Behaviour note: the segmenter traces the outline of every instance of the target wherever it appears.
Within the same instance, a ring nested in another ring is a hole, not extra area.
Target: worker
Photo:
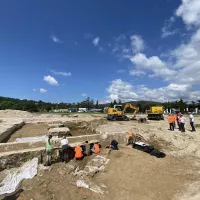
[[[176,119],[177,123],[177,125],[180,131],[180,113],[177,113]]]
[[[80,146],[76,146],[74,152],[75,150],[75,159],[77,160],[81,160],[83,157],[83,152],[82,154],[83,151],[81,147]]]
[[[168,116],[169,130],[173,130],[173,118],[171,114],[168,115]]]
[[[51,164],[52,155],[53,147],[53,142],[52,135],[49,135],[45,143],[47,144],[45,144],[46,156],[46,161],[45,166],[50,166]]]
[[[113,150],[119,150],[118,146],[118,142],[116,140],[112,140],[109,147]]]
[[[172,119],[172,129],[174,132],[175,127],[175,123],[176,119],[174,113],[173,113],[171,117]]]
[[[190,123],[192,130],[192,132],[196,131],[194,125],[194,118],[193,113],[190,113],[189,120],[190,118]]]
[[[85,140],[85,146],[84,155],[89,156],[91,154],[91,150],[90,145],[87,140],[86,142]]]
[[[131,131],[129,131],[126,137],[126,145],[129,146],[127,145],[132,144],[134,139],[133,138],[133,132]]]
[[[68,143],[69,143],[67,139],[66,140],[66,136],[63,136],[62,141],[61,139],[62,151],[62,162],[65,162],[66,164],[68,157]]]
[[[180,130],[181,132],[185,132],[185,127],[184,127],[186,119],[181,113],[180,115]]]
[[[97,154],[100,153],[101,149],[100,151],[100,146],[98,142],[97,142],[93,145],[92,152]]]

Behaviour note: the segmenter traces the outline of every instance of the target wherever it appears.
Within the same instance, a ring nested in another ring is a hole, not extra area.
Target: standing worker
[[[180,115],[180,128],[181,132],[185,132],[185,127],[184,127],[186,119],[181,113]]]
[[[173,126],[172,127],[173,132],[175,128],[175,123],[176,119],[174,113],[173,113],[171,117],[172,119],[172,124]]]
[[[129,131],[126,137],[126,143],[127,147],[128,145],[133,143],[133,132],[131,131]]]
[[[177,125],[180,131],[180,113],[177,113],[176,119],[177,123]]]
[[[83,154],[82,151],[83,151],[81,147],[80,146],[76,146],[74,152],[75,150],[75,159],[77,160],[81,160],[83,158]]]
[[[100,153],[101,150],[100,149],[99,143],[97,142],[93,145],[92,152],[93,152],[97,154]]]
[[[190,113],[189,120],[190,118],[190,123],[192,130],[192,132],[196,131],[194,125],[194,118],[193,113]]]
[[[53,142],[52,135],[49,135],[47,140],[46,141],[45,150],[46,148],[46,161],[45,166],[50,166],[51,165],[51,161],[53,148]]]
[[[172,115],[170,113],[168,116],[169,128],[169,130],[173,130],[173,122]]]
[[[68,157],[68,143],[69,143],[67,139],[66,140],[66,136],[63,136],[62,141],[61,139],[62,151],[62,163],[64,160],[66,164]]]

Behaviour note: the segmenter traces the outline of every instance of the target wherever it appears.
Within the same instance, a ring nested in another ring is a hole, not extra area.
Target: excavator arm
[[[134,119],[136,114],[139,110],[139,108],[132,105],[133,104],[127,103],[124,108],[123,110],[123,114],[125,114],[127,108],[131,108],[135,110],[134,111],[132,119]]]

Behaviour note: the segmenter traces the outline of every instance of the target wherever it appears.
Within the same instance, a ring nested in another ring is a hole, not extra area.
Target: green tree
[[[97,110],[99,108],[99,104],[97,99],[95,107]]]
[[[117,103],[117,101],[115,99],[113,103],[115,106]]]
[[[14,103],[11,101],[4,101],[0,103],[0,109],[4,110],[7,109],[13,109]]]
[[[114,107],[114,103],[112,101],[110,104],[111,109],[112,108]]]
[[[184,103],[182,99],[180,99],[179,104],[180,112],[183,113],[184,113],[184,107],[185,107]]]

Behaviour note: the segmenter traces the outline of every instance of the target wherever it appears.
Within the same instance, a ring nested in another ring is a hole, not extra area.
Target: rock
[[[65,127],[61,127],[59,128],[53,128],[49,129],[49,134],[51,134],[51,135],[60,137],[65,136],[69,136],[70,135],[70,131],[69,128]]]
[[[49,129],[52,128],[57,128],[64,127],[64,125],[62,124],[48,124]]]

